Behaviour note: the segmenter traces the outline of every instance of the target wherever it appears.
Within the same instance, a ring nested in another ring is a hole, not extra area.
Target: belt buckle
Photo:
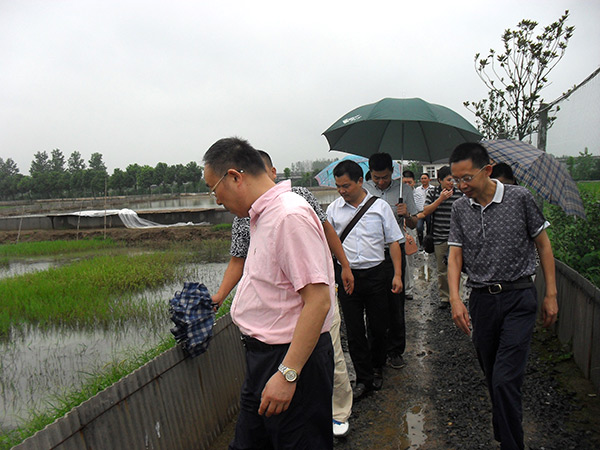
[[[502,292],[502,285],[498,283],[498,284],[489,285],[487,288],[488,288],[488,292],[491,294],[497,294]]]

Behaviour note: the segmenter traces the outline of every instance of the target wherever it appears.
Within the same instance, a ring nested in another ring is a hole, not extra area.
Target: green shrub
[[[600,197],[593,189],[585,188],[580,191],[586,215],[586,220],[571,216],[567,216],[560,207],[552,205],[545,205],[545,214],[551,226],[548,231],[555,257],[575,270],[580,274],[592,282],[595,286],[600,287]]]

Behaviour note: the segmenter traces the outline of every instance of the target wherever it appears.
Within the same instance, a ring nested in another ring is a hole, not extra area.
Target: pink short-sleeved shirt
[[[244,272],[231,307],[231,317],[243,333],[271,345],[290,343],[301,311],[304,304],[298,291],[309,284],[325,284],[329,286],[331,306],[335,297],[335,281],[331,255],[321,223],[310,205],[301,197],[291,191],[291,182],[285,180],[269,190],[254,202],[250,210],[250,245],[244,267]],[[321,332],[329,331],[334,308],[330,308]]]

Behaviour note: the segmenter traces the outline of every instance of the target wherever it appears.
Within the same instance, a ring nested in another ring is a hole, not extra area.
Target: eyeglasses
[[[455,186],[457,186],[463,183],[469,184],[477,175],[487,167],[487,165],[483,167],[474,175],[466,175],[460,178],[453,178],[452,181]]]
[[[210,191],[210,194],[215,198],[216,198],[216,194],[215,192],[218,186],[222,181],[228,174],[228,172],[227,172],[220,178]]]
[[[216,198],[216,190],[218,186],[229,173],[229,171],[225,173],[210,190],[210,194],[215,198]],[[244,173],[244,169],[240,169],[236,171],[240,173]]]

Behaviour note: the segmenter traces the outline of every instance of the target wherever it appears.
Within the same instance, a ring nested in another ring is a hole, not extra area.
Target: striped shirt
[[[447,242],[449,234],[452,206],[455,201],[464,195],[458,189],[454,189],[453,195],[439,205],[432,215],[433,225],[433,234],[434,244],[437,245]],[[435,202],[440,195],[442,190],[441,186],[438,186],[433,189],[429,189],[425,203],[425,206],[429,205]]]

